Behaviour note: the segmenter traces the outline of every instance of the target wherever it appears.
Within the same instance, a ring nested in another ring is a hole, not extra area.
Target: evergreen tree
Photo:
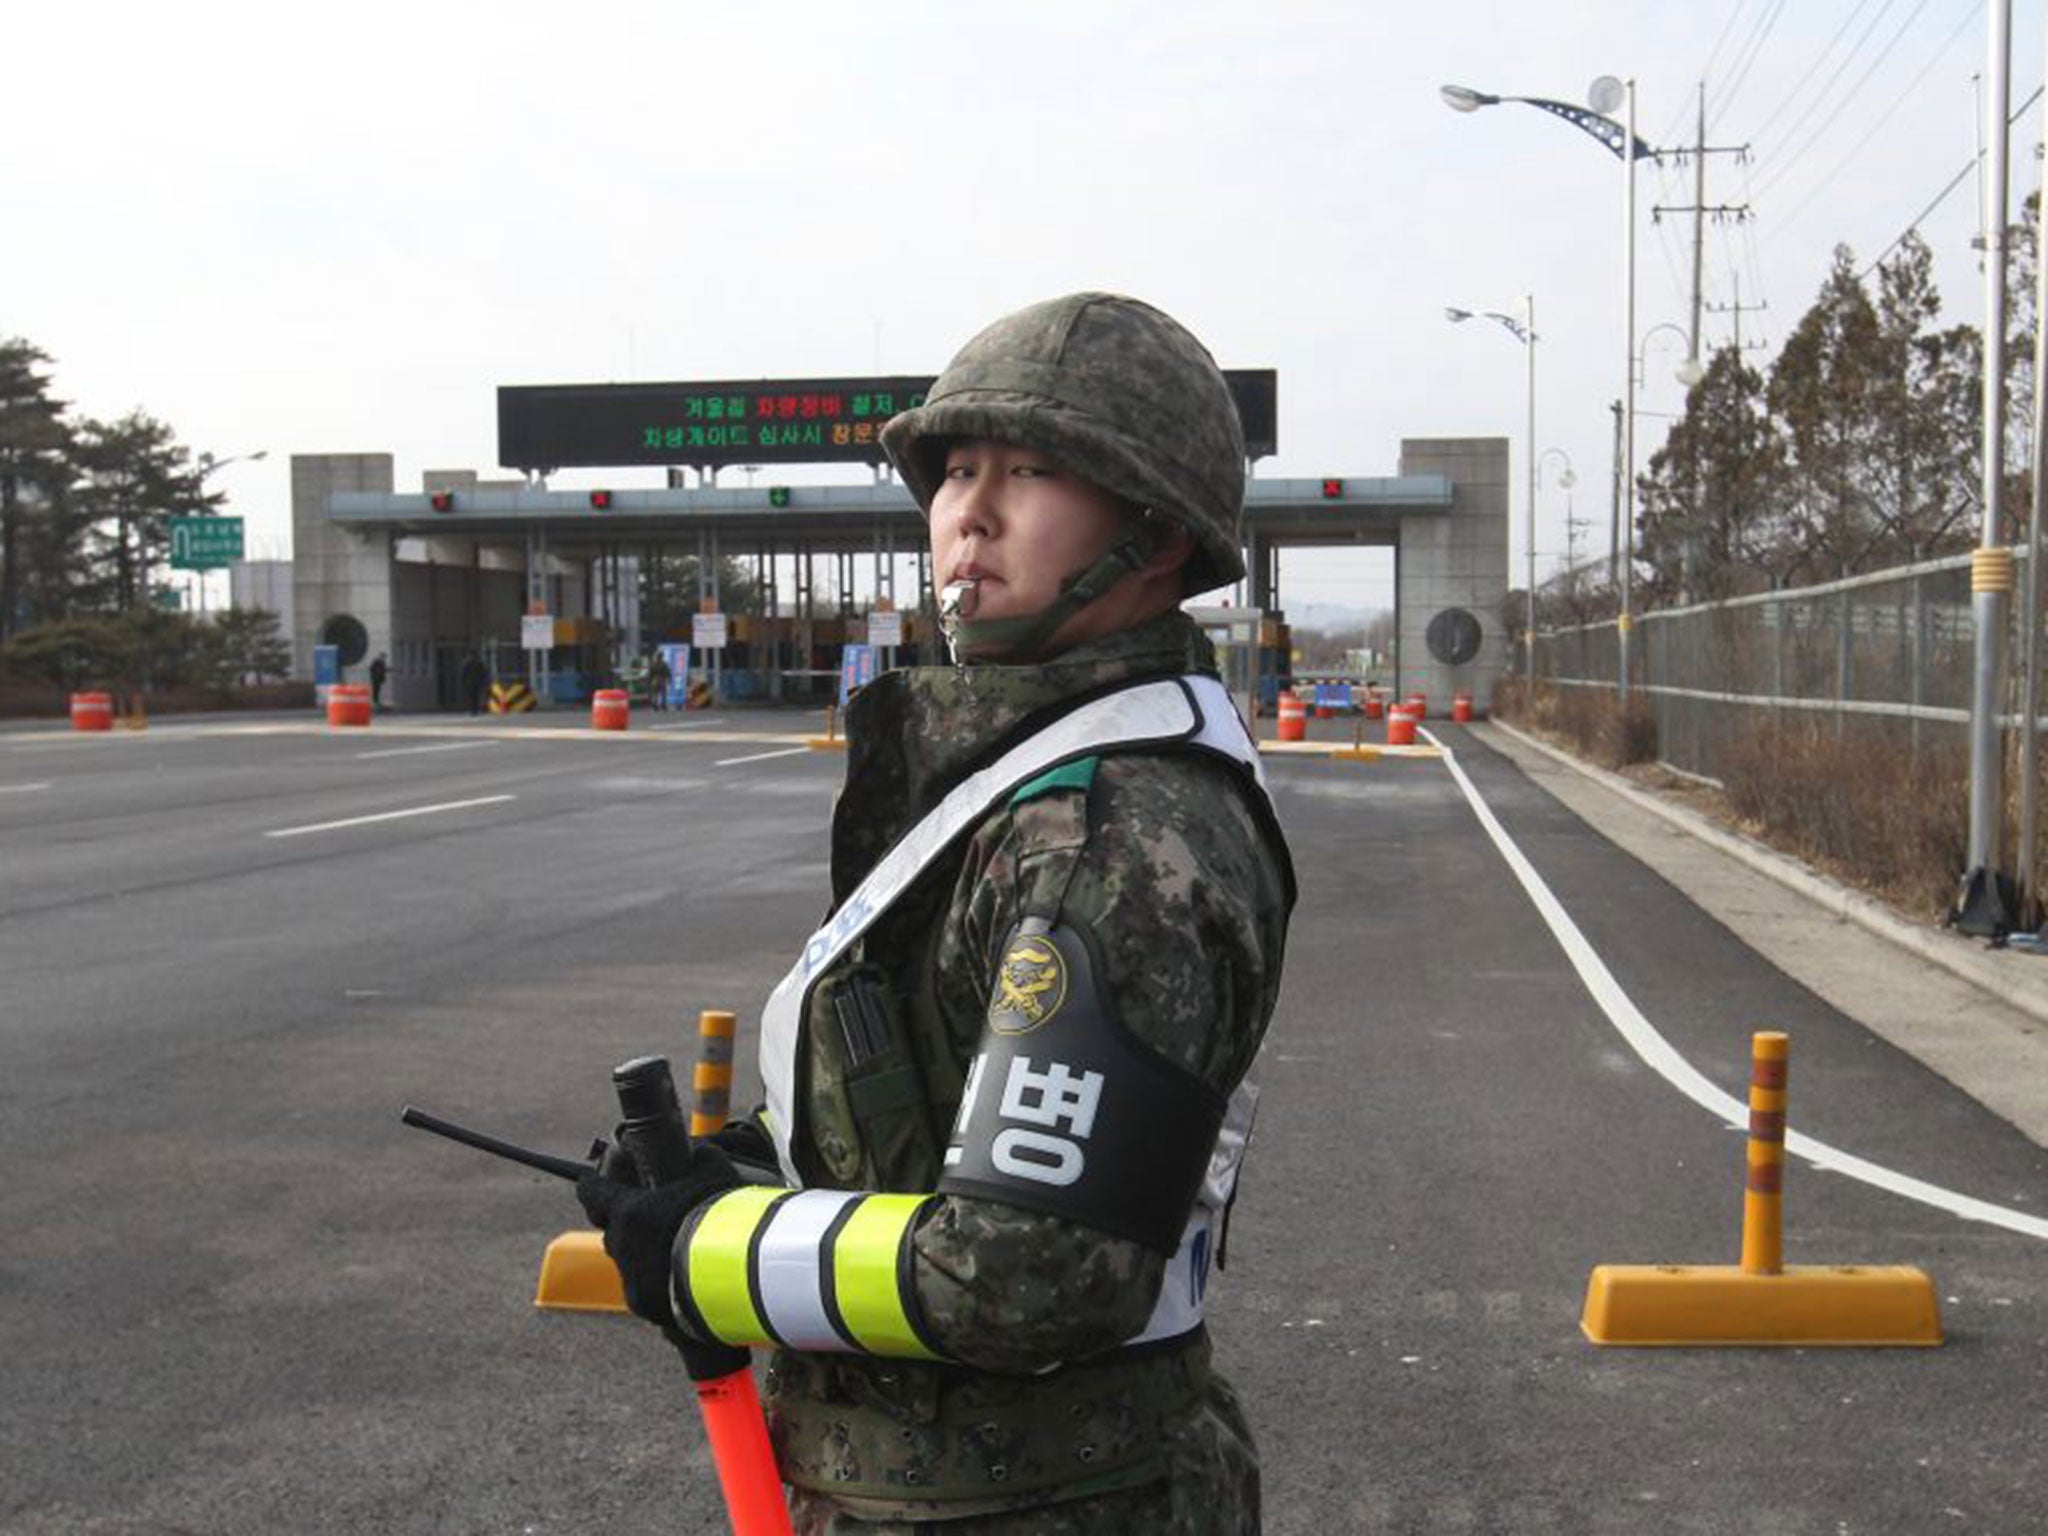
[[[1871,408],[1882,370],[1877,313],[1855,272],[1850,248],[1840,244],[1817,299],[1802,318],[1772,368],[1766,392],[1773,424],[1781,438],[1785,469],[1771,511],[1774,524],[1762,544],[1774,586],[1798,575],[1818,581],[1849,573],[1877,523],[1868,467],[1878,450]]]
[[[1879,268],[1875,369],[1868,397],[1874,450],[1866,467],[1873,521],[1862,548],[1850,562],[1854,569],[1869,569],[1927,558],[1967,535],[1967,514],[1974,497],[1981,413],[1981,347],[1979,335],[1970,327],[1934,328],[1942,305],[1932,277],[1932,252],[1916,233],[1907,235],[1896,256]]]
[[[0,340],[0,643],[25,624],[31,612],[24,599],[33,512],[47,506],[66,479],[64,456],[68,443],[63,403],[50,397],[48,380],[41,371],[51,362],[48,356],[22,338]]]
[[[1763,412],[1763,379],[1729,346],[1712,355],[1704,377],[1689,391],[1685,410],[1639,484],[1638,560],[1652,568],[1645,595],[1648,601],[1696,600],[1729,596],[1762,584],[1749,574],[1762,554],[1756,543],[1782,463],[1779,448]]]
[[[170,427],[138,410],[112,423],[88,421],[78,431],[75,459],[80,478],[74,495],[79,512],[92,529],[89,551],[95,587],[105,604],[123,612],[148,603],[150,574],[168,559],[170,517],[211,512],[225,497],[204,491],[200,473]]]

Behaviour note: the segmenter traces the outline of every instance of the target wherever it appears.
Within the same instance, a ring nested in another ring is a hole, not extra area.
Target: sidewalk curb
[[[2000,957],[1978,948],[1975,941],[1912,923],[1877,900],[1818,873],[1755,840],[1726,830],[1695,811],[1666,803],[1611,772],[1586,763],[1496,718],[1485,725],[1588,779],[1634,805],[1878,937],[1914,953],[2040,1023],[2048,1024],[2048,986],[2018,986],[2007,966],[2014,963],[2041,963],[2034,957]],[[2048,967],[2044,967],[2043,982],[2048,984]]]

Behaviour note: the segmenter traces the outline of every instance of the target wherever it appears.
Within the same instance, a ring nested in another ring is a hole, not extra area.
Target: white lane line
[[[800,746],[715,761],[714,766],[734,766],[809,752],[810,748],[806,746]]]
[[[274,838],[289,837],[399,819],[500,803],[512,800],[516,797],[510,793],[412,808],[311,825],[267,831],[264,836]]]
[[[1494,816],[1449,749],[1438,742],[1445,763],[1483,827],[1546,922],[1591,995],[1638,1056],[1686,1096],[1736,1129],[1747,1130],[1748,1106],[1710,1083],[1665,1040],[1625,993],[1568,913]],[[1815,1165],[1959,1216],[2048,1240],[2048,1220],[2003,1207],[1903,1175],[1788,1129],[1785,1149]],[[1421,734],[1436,742],[1426,729]]]
[[[7,785],[0,783],[0,793],[22,793],[47,789],[52,787],[52,781],[37,782]]]
[[[404,755],[450,751],[498,745],[493,739],[442,743],[429,745],[354,753],[357,760],[366,760]]]

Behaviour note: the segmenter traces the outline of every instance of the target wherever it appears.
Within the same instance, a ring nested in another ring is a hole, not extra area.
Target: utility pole
[[[1719,314],[1725,313],[1733,315],[1733,345],[1739,359],[1743,346],[1741,327],[1741,315],[1746,312],[1760,312],[1768,309],[1768,300],[1752,305],[1744,305],[1740,299],[1740,288],[1739,273],[1732,273],[1733,301],[1727,304],[1706,304],[1707,312]],[[1751,347],[1760,347],[1764,343],[1752,342]]]
[[[1614,420],[1614,438],[1611,475],[1610,558],[1609,578],[1611,586],[1619,587],[1621,558],[1621,514],[1623,475],[1623,404],[1617,400],[1610,405]]]
[[[1694,159],[1694,202],[1689,205],[1653,205],[1653,222],[1666,213],[1691,213],[1693,217],[1693,249],[1689,341],[1691,361],[1697,364],[1700,359],[1700,333],[1702,308],[1704,227],[1707,215],[1713,214],[1717,221],[1731,217],[1739,222],[1750,217],[1748,205],[1707,204],[1705,188],[1705,162],[1709,154],[1733,154],[1746,157],[1748,146],[1708,146],[1705,141],[1704,81],[1699,84],[1696,140],[1692,152]]]

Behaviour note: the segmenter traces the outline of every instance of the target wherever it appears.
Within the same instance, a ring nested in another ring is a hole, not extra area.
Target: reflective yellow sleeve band
[[[909,1237],[916,1217],[929,1197],[909,1195],[871,1195],[859,1202],[839,1227],[832,1253],[832,1291],[842,1325],[857,1347],[866,1353],[894,1357],[940,1359],[921,1334],[910,1294]]]
[[[769,1341],[750,1282],[750,1251],[769,1211],[790,1196],[788,1191],[756,1186],[741,1186],[708,1203],[697,1213],[688,1241],[686,1264],[677,1266],[678,1290],[710,1335],[724,1342],[749,1345]]]
[[[941,1359],[920,1326],[910,1272],[910,1240],[915,1221],[930,1196],[819,1190],[796,1191],[745,1187],[725,1193],[702,1207],[685,1227],[675,1277],[676,1306],[689,1331],[733,1345],[781,1344],[792,1349],[865,1353],[902,1358]]]

